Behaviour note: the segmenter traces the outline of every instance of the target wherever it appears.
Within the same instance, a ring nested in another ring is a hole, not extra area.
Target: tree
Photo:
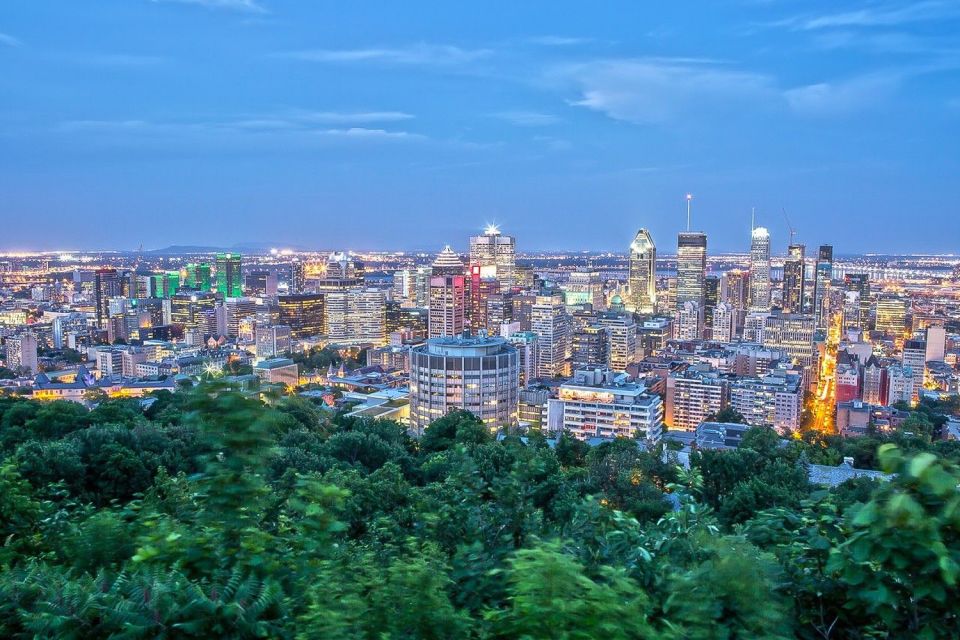
[[[715,413],[708,417],[708,421],[723,423],[729,423],[746,424],[746,418],[740,413],[731,407],[728,406]]]

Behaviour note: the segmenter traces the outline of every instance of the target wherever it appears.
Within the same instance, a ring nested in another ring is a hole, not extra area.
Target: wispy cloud
[[[267,11],[265,7],[255,0],[151,0],[156,3],[166,3],[185,4],[201,6],[214,9],[222,9],[253,13],[266,13]]]
[[[900,72],[878,72],[855,77],[841,81],[818,83],[787,90],[784,95],[790,108],[803,115],[818,116],[826,116],[841,115],[859,111],[881,103],[891,97],[899,89],[905,75]]]
[[[775,22],[770,26],[779,26],[799,30],[813,30],[839,28],[887,27],[913,23],[956,19],[960,18],[960,4],[954,0],[925,0],[921,2],[873,5],[856,10],[817,15],[802,15]]]
[[[492,114],[492,116],[518,126],[531,127],[537,127],[548,126],[560,123],[562,120],[558,116],[551,114],[532,111],[527,111],[520,110],[516,111],[505,111]]]
[[[594,38],[578,37],[571,37],[555,35],[544,35],[540,36],[527,37],[526,42],[531,44],[552,47],[563,47],[587,44],[593,42]]]
[[[0,33],[0,46],[15,47],[21,46],[22,42],[18,39],[11,35],[4,33]]]
[[[715,61],[690,58],[634,58],[630,59],[610,59],[558,68],[553,72],[553,76],[573,83],[579,94],[570,104],[601,112],[615,119],[644,124],[662,123],[684,118],[695,112],[702,112],[706,104],[716,113],[775,95],[776,91],[772,78],[762,74],[736,70]]]
[[[405,47],[394,47],[347,49],[312,49],[275,53],[276,57],[323,63],[372,63],[406,65],[451,66],[473,62],[490,55],[492,51],[488,49],[465,49],[457,46],[420,43]]]

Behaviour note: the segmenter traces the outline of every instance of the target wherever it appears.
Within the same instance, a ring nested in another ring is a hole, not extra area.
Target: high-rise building
[[[241,254],[237,253],[218,253],[216,256],[216,270],[217,292],[224,297],[241,297],[243,294],[241,266],[242,260]]]
[[[454,252],[450,246],[446,245],[436,257],[432,265],[431,276],[465,276],[465,268],[463,263],[459,256]]]
[[[703,321],[703,330],[702,337],[709,339],[713,339],[713,313],[716,306],[720,301],[720,297],[721,281],[719,276],[711,275],[706,277],[705,282],[705,291],[703,312],[704,316]]]
[[[342,291],[363,287],[365,282],[365,265],[360,261],[355,259],[346,252],[334,252],[329,255],[322,271],[322,276],[316,280],[316,288],[317,292]]]
[[[750,264],[750,296],[749,309],[753,312],[765,312],[770,310],[771,305],[770,240],[769,231],[764,227],[757,227],[752,230],[751,237]]]
[[[601,310],[606,308],[604,296],[604,285],[599,272],[590,270],[572,272],[563,287],[566,302],[567,306],[591,305],[594,310]]]
[[[150,297],[159,298],[171,298],[180,288],[180,271],[169,271],[167,272],[151,276],[150,281]]]
[[[871,293],[869,277],[868,273],[848,273],[844,275],[844,285],[846,290],[852,292],[856,292],[859,305],[854,326],[865,331],[868,329],[870,317],[871,297]],[[845,325],[852,326],[847,321],[845,317]],[[851,323],[855,320],[852,316],[850,319]]]
[[[610,311],[598,315],[597,323],[606,329],[609,341],[608,352],[609,359],[607,363],[610,369],[617,372],[625,372],[629,365],[638,360],[638,329],[632,313]]]
[[[901,360],[904,369],[909,368],[912,374],[913,382],[912,394],[911,398],[912,402],[916,402],[923,387],[924,379],[926,368],[926,356],[927,346],[925,341],[919,340],[907,340],[904,344]]]
[[[805,314],[786,314],[775,312],[765,317],[762,340],[763,346],[780,349],[785,352],[792,361],[805,367],[810,366],[813,361],[813,340],[815,329],[813,317]]]
[[[893,405],[901,402],[910,404],[915,396],[914,386],[915,382],[914,374],[911,368],[895,364],[887,368],[888,386],[888,391],[885,405]]]
[[[735,312],[733,308],[729,303],[721,302],[714,307],[712,317],[712,339],[721,342],[729,342],[733,341],[736,335],[735,316]]]
[[[331,291],[325,294],[326,334],[331,342],[341,345],[370,345],[378,347],[387,343],[386,322],[386,298],[383,291],[374,288]]]
[[[572,353],[571,364],[574,370],[600,368],[606,367],[609,359],[609,341],[607,329],[598,324],[593,324],[574,330],[572,337]]]
[[[780,432],[797,430],[800,426],[803,398],[802,376],[798,374],[780,374],[754,378],[742,378],[733,381],[730,386],[730,407],[745,417],[746,423],[752,426],[767,426],[775,428]]]
[[[102,330],[107,328],[107,322],[109,318],[109,305],[110,299],[121,295],[121,285],[117,270],[112,268],[104,268],[96,270],[94,278],[95,306],[95,311],[97,327]]]
[[[633,311],[645,314],[655,313],[656,305],[656,248],[650,232],[644,228],[640,228],[630,246],[629,255],[628,286],[628,308]]]
[[[680,310],[686,302],[695,302],[701,309],[705,302],[706,257],[707,249],[707,235],[700,232],[681,232],[678,237],[676,309]]]
[[[291,264],[290,278],[288,292],[294,294],[305,292],[306,282],[306,272],[305,263],[299,260],[294,260]]]
[[[813,309],[816,328],[821,329],[827,329],[830,319],[830,295],[833,266],[833,247],[829,245],[820,245],[815,270]]]
[[[215,295],[211,293],[193,292],[179,292],[170,298],[171,308],[171,321],[175,324],[181,325],[185,331],[198,331],[205,332],[209,324],[207,314],[214,314],[217,302]]]
[[[528,385],[531,381],[537,378],[538,374],[538,339],[536,334],[531,331],[522,331],[513,333],[506,337],[509,343],[517,350],[519,367],[519,382],[521,387]]]
[[[38,343],[36,335],[32,333],[24,333],[6,339],[6,368],[16,371],[21,368],[27,375],[33,375],[39,372],[38,363]]]
[[[700,424],[726,407],[729,402],[729,378],[722,376],[716,371],[691,368],[686,370],[670,373],[666,382],[666,424],[674,429],[693,431]]]
[[[467,329],[466,318],[466,311],[467,301],[465,276],[461,275],[436,275],[430,278],[429,312],[429,336],[432,338],[460,336]]]
[[[502,337],[445,337],[431,339],[424,345],[412,348],[410,357],[410,425],[415,433],[420,433],[432,422],[455,410],[469,411],[491,429],[514,425],[517,421],[519,390],[519,366],[517,350]]]
[[[481,276],[482,268],[478,265],[472,265],[470,269],[470,279],[468,287],[468,294],[469,298],[468,313],[469,326],[473,334],[477,334],[482,330],[487,330],[488,326],[487,309],[487,303],[490,297],[500,292],[501,283],[497,278]]]
[[[749,273],[739,269],[735,269],[724,272],[721,283],[721,301],[730,304],[734,313],[734,332],[738,334],[743,326],[748,307],[749,289]]]
[[[944,361],[946,350],[946,332],[945,327],[941,324],[931,324],[926,329],[926,361]]]
[[[281,356],[291,350],[291,328],[287,325],[275,325],[271,326],[256,327],[256,354],[258,358],[269,358]]]
[[[906,322],[907,300],[898,296],[892,295],[880,297],[876,303],[876,323],[875,327],[877,331],[893,336],[899,336],[904,333]]]
[[[791,244],[788,248],[787,256],[784,262],[784,270],[782,304],[783,311],[787,313],[802,313],[805,288],[805,244]]]
[[[279,322],[290,327],[292,338],[298,340],[308,337],[322,335],[325,331],[325,303],[324,294],[315,293],[311,294],[302,293],[282,296],[278,296]]]
[[[212,291],[212,269],[210,264],[206,262],[200,263],[190,263],[185,266],[183,270],[183,282],[185,287],[205,292]]]
[[[537,295],[534,303],[531,308],[531,329],[538,337],[538,377],[547,378],[563,376],[567,374],[567,359],[571,348],[570,339],[570,323],[566,312],[562,294],[551,294]]]
[[[702,305],[694,301],[687,301],[678,308],[675,315],[674,324],[674,337],[679,340],[697,340],[703,335],[704,313]]]
[[[516,284],[515,269],[516,246],[514,237],[501,234],[499,228],[494,225],[488,225],[482,235],[470,237],[470,266],[476,265],[481,267],[481,277],[495,277],[503,290],[508,290]]]

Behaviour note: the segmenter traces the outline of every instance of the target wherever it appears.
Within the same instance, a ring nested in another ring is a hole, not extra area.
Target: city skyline
[[[66,2],[32,3],[9,9],[0,24],[0,86],[8,97],[0,114],[5,184],[3,250],[157,248],[186,243],[230,247],[256,238],[283,245],[353,245],[365,250],[429,250],[476,232],[474,220],[497,222],[522,241],[519,250],[617,249],[640,226],[665,240],[684,228],[683,194],[694,192],[694,227],[708,233],[714,253],[741,250],[753,206],[760,225],[770,228],[774,255],[784,252],[791,224],[797,241],[813,247],[830,241],[853,252],[950,252],[960,232],[957,181],[960,158],[943,141],[960,135],[960,61],[949,39],[960,17],[957,5],[929,0],[907,8],[883,3],[742,3],[674,8],[615,3],[589,8],[539,3],[507,8],[408,3],[371,10],[275,0],[111,0],[92,6]],[[81,233],[70,222],[96,220]]]

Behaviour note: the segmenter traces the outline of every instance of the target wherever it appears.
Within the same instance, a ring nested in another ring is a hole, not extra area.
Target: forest
[[[469,413],[452,413],[434,422],[417,441],[398,423],[334,415],[297,396],[256,397],[208,382],[190,390],[158,393],[153,401],[102,399],[92,411],[76,403],[0,398],[0,638],[195,638],[402,639],[406,638],[695,639],[800,638],[804,639],[959,638],[960,476],[956,443],[934,441],[925,426],[939,419],[919,411],[907,432],[844,440],[807,434],[784,445],[771,429],[751,428],[738,450],[696,452],[686,470],[659,447],[649,452],[630,439],[590,447],[564,434],[553,443],[538,433],[495,437]],[[889,481],[857,479],[828,490],[807,483],[807,462],[837,463],[844,455],[892,474]]]

